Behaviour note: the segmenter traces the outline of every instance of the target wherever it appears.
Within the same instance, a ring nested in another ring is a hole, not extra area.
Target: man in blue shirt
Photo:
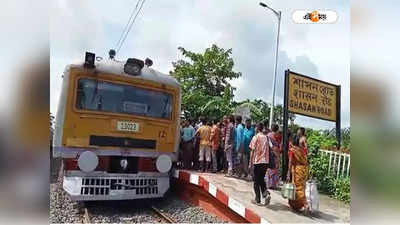
[[[193,150],[193,141],[195,132],[194,128],[190,125],[189,121],[186,120],[184,124],[184,128],[182,130],[182,136],[183,156],[183,165],[185,169],[190,169],[192,168]]]
[[[249,179],[248,165],[250,157],[250,153],[249,146],[252,139],[255,134],[255,130],[252,126],[251,123],[251,119],[247,119],[245,123],[244,134],[244,148],[242,161],[244,173],[244,177],[245,179]]]
[[[235,171],[235,175],[239,176],[240,178],[242,171],[241,163],[244,149],[244,128],[242,122],[242,118],[241,116],[237,116],[236,119],[236,125],[237,123],[235,130],[235,143],[234,147],[235,150],[233,156]]]

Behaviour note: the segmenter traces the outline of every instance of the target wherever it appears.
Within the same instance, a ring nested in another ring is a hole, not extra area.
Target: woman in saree
[[[271,146],[270,146],[272,151],[275,156],[275,163],[274,168],[269,168],[267,171],[268,180],[268,184],[267,184],[269,189],[277,190],[280,178],[279,167],[280,166],[281,142],[278,132],[279,131],[279,127],[277,124],[273,124],[272,127],[272,132],[268,133],[268,137],[269,137],[271,142]]]
[[[291,180],[295,185],[296,190],[295,200],[289,200],[289,204],[292,209],[296,211],[301,211],[307,213],[309,210],[307,203],[305,194],[305,190],[306,182],[308,178],[308,167],[307,152],[306,148],[300,147],[300,137],[298,136],[293,137],[290,133],[289,136],[289,168],[287,176],[287,180]]]
[[[301,127],[297,130],[297,135],[299,139],[299,144],[300,148],[304,149],[307,155],[307,142],[305,132],[305,128]]]

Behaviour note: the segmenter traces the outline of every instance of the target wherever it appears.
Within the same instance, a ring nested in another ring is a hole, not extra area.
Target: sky
[[[181,46],[190,51],[201,52],[213,44],[226,49],[232,48],[232,56],[235,63],[234,70],[242,73],[242,77],[231,82],[237,89],[234,96],[237,101],[260,98],[268,102],[272,101],[272,87],[277,28],[277,17],[267,9],[259,6],[259,1],[251,0],[199,0],[147,0],[144,5],[116,59],[124,60],[131,57],[144,59],[148,56],[154,63],[152,67],[164,73],[168,73],[173,69],[172,62],[182,58],[177,48]],[[350,5],[348,1],[340,0],[332,1],[322,0],[272,1],[264,1],[271,7],[282,12],[282,19],[280,39],[276,93],[276,104],[283,104],[284,71],[287,69],[335,84],[341,85],[342,92],[341,127],[350,127]],[[109,49],[114,48],[138,0],[111,1],[99,0],[88,0],[76,1],[56,0],[51,2],[50,22],[50,112],[56,114],[62,79],[61,76],[66,64],[83,60],[86,51],[91,51],[104,58],[108,56]],[[291,17],[294,10],[313,10],[316,9],[327,9],[336,11],[339,19],[333,24],[297,24],[292,21]],[[301,116],[297,116],[295,123],[320,130],[334,128],[335,123]]]

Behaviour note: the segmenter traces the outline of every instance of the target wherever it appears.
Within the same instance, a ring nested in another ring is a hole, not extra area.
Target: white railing
[[[323,155],[329,155],[329,167],[328,172],[332,174],[336,175],[337,179],[339,176],[344,177],[349,177],[350,173],[350,154],[338,152],[327,150],[320,150]]]

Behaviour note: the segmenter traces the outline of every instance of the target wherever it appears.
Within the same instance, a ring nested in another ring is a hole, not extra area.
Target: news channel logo
[[[292,17],[292,18],[295,23],[302,24],[331,24],[336,22],[338,18],[338,16],[336,12],[332,10],[297,10],[293,12]]]

